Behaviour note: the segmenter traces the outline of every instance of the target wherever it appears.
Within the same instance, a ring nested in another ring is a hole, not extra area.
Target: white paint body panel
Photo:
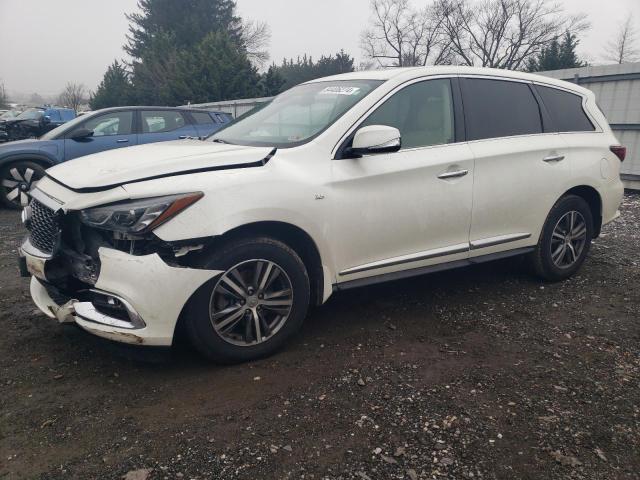
[[[308,144],[279,151],[265,166],[181,174],[185,170],[260,161],[270,152],[269,148],[240,147],[195,141],[161,143],[106,152],[62,164],[49,170],[58,182],[44,178],[37,188],[60,201],[65,212],[118,201],[200,191],[204,197],[153,232],[161,239],[171,241],[220,236],[240,226],[263,221],[288,223],[308,233],[319,251],[324,275],[322,300],[328,300],[333,287],[351,281],[535,245],[550,208],[567,190],[583,184],[597,189],[603,201],[603,224],[615,218],[622,195],[618,160],[608,149],[617,142],[595,105],[593,94],[580,87],[544,77],[517,72],[455,67],[437,67],[349,73],[331,79],[380,79],[386,81]],[[378,103],[403,84],[421,79],[461,76],[477,75],[544,83],[582,95],[599,131],[581,134],[545,134],[450,144],[345,160],[333,160],[341,143]],[[169,345],[182,307],[198,287],[219,272],[168,267],[156,254],[140,258],[104,248],[100,253],[103,267],[96,287],[123,296],[138,310],[148,327],[135,331],[148,344]],[[518,241],[471,250],[471,242],[518,235]],[[109,329],[80,323],[95,334],[127,342]],[[123,184],[101,192],[79,193],[73,190]],[[546,163],[542,158],[554,153],[566,156],[562,162]],[[467,175],[449,179],[438,178],[442,173],[465,170]],[[40,308],[48,302],[38,290],[33,295]],[[172,175],[140,181],[157,175]]]

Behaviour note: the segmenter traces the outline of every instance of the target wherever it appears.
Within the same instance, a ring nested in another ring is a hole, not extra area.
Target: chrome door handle
[[[187,137],[187,135],[182,135],[177,138],[181,139],[186,139]]]
[[[125,143],[129,142],[129,139],[117,139],[116,142],[119,143]]]
[[[439,175],[438,176],[439,179],[448,179],[453,178],[462,177],[468,174],[470,172],[467,170],[460,170],[458,171],[446,172]]]
[[[548,163],[551,162],[558,162],[564,160],[565,156],[563,155],[559,155],[555,154],[557,155],[552,155],[544,157],[543,160],[543,161]]]

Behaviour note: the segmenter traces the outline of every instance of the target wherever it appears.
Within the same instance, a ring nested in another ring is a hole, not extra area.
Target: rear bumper
[[[92,334],[122,343],[155,346],[168,346],[172,345],[176,324],[184,305],[198,288],[221,272],[212,270],[206,270],[169,266],[156,254],[141,256],[130,255],[120,251],[101,247],[99,253],[101,265],[99,275],[94,288],[73,292],[66,292],[62,297],[54,294],[55,287],[48,284],[46,274],[48,259],[34,256],[29,250],[26,241],[21,251],[33,276],[31,282],[31,295],[38,308],[51,318],[55,318],[62,323],[75,323]],[[117,305],[118,315],[111,314],[110,305]]]

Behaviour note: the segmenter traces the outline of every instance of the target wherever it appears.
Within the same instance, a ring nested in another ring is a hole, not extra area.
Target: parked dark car
[[[5,142],[31,138],[37,138],[71,120],[76,117],[75,111],[67,108],[49,107],[34,107],[26,110],[15,117],[0,120],[0,142]]]
[[[117,107],[97,111],[78,117],[47,133],[38,139],[22,140],[0,145],[0,203],[11,208],[19,208],[28,202],[27,192],[30,188],[32,183],[42,177],[46,168],[62,162],[86,155],[112,149],[135,145],[196,137],[208,136],[230,122],[232,118],[227,113],[185,108],[155,107]]]

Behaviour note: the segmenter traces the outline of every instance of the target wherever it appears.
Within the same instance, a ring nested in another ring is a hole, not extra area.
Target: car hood
[[[183,174],[197,173],[206,171],[263,166],[271,157],[274,150],[270,148],[241,146],[197,140],[164,142],[107,151],[65,162],[47,170],[47,176],[71,189],[82,192],[100,191],[131,183]]]

